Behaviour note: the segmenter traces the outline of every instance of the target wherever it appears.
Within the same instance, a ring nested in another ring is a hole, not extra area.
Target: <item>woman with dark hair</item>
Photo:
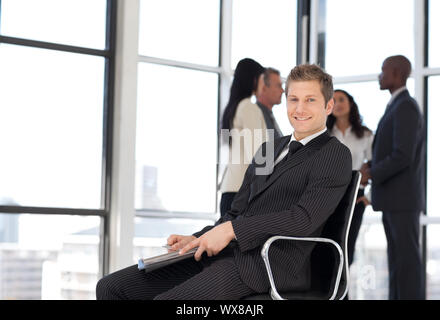
[[[265,70],[259,63],[250,58],[246,58],[239,61],[235,70],[234,77],[230,90],[230,96],[223,115],[221,125],[221,129],[228,130],[229,144],[229,158],[227,167],[223,176],[222,183],[220,189],[222,194],[220,206],[220,211],[222,216],[231,208],[231,204],[243,181],[245,172],[248,166],[250,161],[262,143],[266,141],[266,126],[264,116],[259,107],[251,101],[251,96],[256,92],[259,77]]]
[[[332,114],[327,117],[327,127],[331,135],[336,137],[350,149],[352,156],[352,164],[353,170],[359,170],[364,162],[372,160],[372,150],[373,134],[371,130],[362,124],[362,119],[360,115],[358,107],[354,99],[350,94],[343,90],[338,89],[334,91],[334,95],[335,103]],[[348,262],[350,266],[353,261],[356,240],[361,226],[364,210],[369,203],[367,199],[364,195],[364,186],[361,185],[358,192],[358,199],[354,211],[348,238]]]

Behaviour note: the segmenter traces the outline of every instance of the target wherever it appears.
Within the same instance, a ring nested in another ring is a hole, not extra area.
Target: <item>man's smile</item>
[[[301,121],[305,121],[311,119],[311,117],[302,117],[294,116],[295,120]]]

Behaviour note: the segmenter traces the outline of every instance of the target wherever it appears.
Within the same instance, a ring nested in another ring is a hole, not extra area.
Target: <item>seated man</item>
[[[325,222],[338,205],[351,179],[351,155],[349,150],[335,138],[330,137],[326,130],[326,119],[334,106],[332,78],[316,65],[299,65],[292,70],[286,82],[287,114],[294,131],[292,135],[282,137],[262,145],[246,172],[243,183],[232,204],[232,209],[212,226],[208,226],[191,236],[171,235],[167,243],[183,253],[192,248],[198,247],[194,259],[187,259],[147,273],[138,270],[136,265],[121,270],[104,277],[98,282],[96,292],[98,299],[237,299],[256,293],[268,293],[270,285],[260,251],[265,241],[273,235],[294,236],[319,236]],[[270,251],[271,268],[279,291],[306,289],[310,284],[310,255],[312,247],[289,241],[280,241],[273,244]],[[272,158],[270,170],[261,170],[257,156],[265,153]]]

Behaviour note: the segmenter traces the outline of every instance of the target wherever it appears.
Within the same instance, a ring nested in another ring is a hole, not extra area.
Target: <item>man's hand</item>
[[[206,251],[209,257],[216,255],[228,245],[230,241],[235,238],[235,234],[231,223],[232,222],[228,221],[217,226],[205,233],[200,237],[193,240],[181,249],[180,252],[182,254],[193,248],[198,247],[198,248],[194,256],[195,260],[200,261],[202,253]]]
[[[365,186],[368,184],[368,180],[371,179],[370,168],[368,164],[369,163],[364,163],[360,169],[361,170],[359,170],[362,175],[361,181],[360,183]]]
[[[191,236],[178,235],[172,234],[174,235],[169,236],[167,240],[167,243],[170,247],[171,245],[171,250],[173,251],[181,249],[186,245],[192,241],[192,240],[197,239],[195,236],[189,235]]]
[[[365,207],[367,207],[370,203],[366,197],[365,196],[361,196],[363,197],[358,198],[356,202],[356,204],[362,202],[363,202]]]

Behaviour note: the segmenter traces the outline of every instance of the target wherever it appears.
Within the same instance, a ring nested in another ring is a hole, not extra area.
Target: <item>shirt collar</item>
[[[337,127],[336,123],[335,123],[332,129],[333,132],[337,132],[341,134],[343,134],[341,130]],[[350,125],[345,131],[345,135],[348,135],[346,134],[352,131],[352,126]]]
[[[324,129],[316,133],[311,135],[304,138],[297,142],[303,143],[301,144],[305,145],[312,140],[322,134],[328,129],[326,128],[324,128]],[[290,141],[297,141],[293,134],[292,133]]]
[[[392,93],[390,100],[388,103],[389,106],[393,100],[402,92],[408,89],[407,88],[406,86],[405,86],[403,86],[399,88]]]

